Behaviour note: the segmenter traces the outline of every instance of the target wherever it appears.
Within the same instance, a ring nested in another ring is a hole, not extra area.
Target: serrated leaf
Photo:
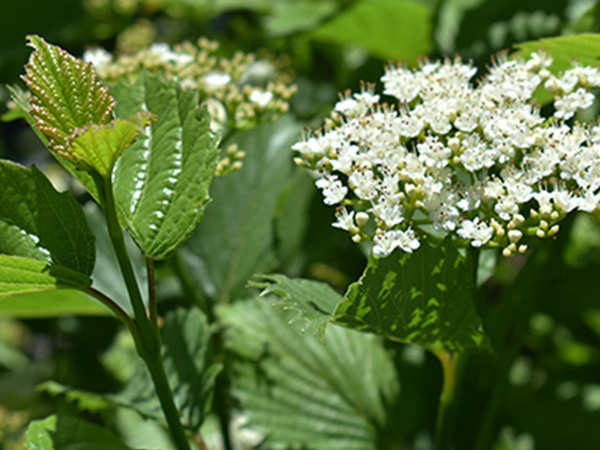
[[[489,341],[482,329],[481,321],[474,308],[473,301],[475,289],[473,275],[472,259],[460,254],[450,239],[446,239],[439,247],[435,248],[426,244],[410,255],[397,250],[388,257],[379,259],[372,256],[361,278],[350,286],[342,303],[338,305],[334,315],[334,322],[363,331],[373,332],[395,341],[417,344],[428,349],[447,352],[460,352],[489,348]]]
[[[398,381],[392,361],[377,337],[335,326],[328,328],[327,346],[310,336],[302,335],[297,326],[288,325],[290,316],[285,311],[272,307],[269,301],[254,299],[229,306],[222,306],[216,311],[226,326],[226,346],[234,355],[233,393],[240,401],[250,430],[264,434],[267,448],[356,449],[371,449],[380,448],[378,444],[385,440],[389,429],[395,426],[389,419],[389,407],[395,400],[398,393]]]
[[[271,293],[284,297],[283,301],[278,302],[275,304],[297,312],[297,319],[304,321],[303,332],[310,330],[325,343],[326,327],[332,319],[337,305],[344,300],[342,296],[325,283],[302,279],[290,279],[284,275],[275,274],[260,276],[254,286],[263,289],[261,296],[267,295]]]
[[[385,59],[403,60],[413,64],[420,57],[429,53],[431,46],[431,28],[432,12],[430,7],[424,3],[407,0],[362,0],[355,3],[340,14],[316,29],[312,34],[313,39],[342,44],[353,44],[363,48],[375,56]]]
[[[165,259],[191,235],[201,218],[210,200],[208,189],[212,180],[218,160],[216,137],[209,128],[210,118],[205,109],[198,107],[197,93],[182,91],[177,82],[163,82],[158,77],[142,74],[132,86],[123,81],[112,88],[118,103],[116,113],[121,117],[128,116],[143,109],[156,115],[157,119],[122,156],[117,166],[114,177],[114,188],[116,201],[128,230],[142,251],[155,259]]]
[[[61,194],[54,190],[51,184],[37,168],[33,167],[29,169],[8,161],[0,160],[0,235],[0,254],[22,256],[62,266],[89,276],[93,270],[95,259],[94,237],[77,202],[67,194]]]
[[[226,145],[235,142],[246,154],[242,169],[224,177],[215,179],[210,191],[217,207],[208,209],[198,228],[186,246],[188,267],[200,289],[207,295],[220,301],[235,299],[243,293],[247,282],[253,274],[271,270],[275,264],[274,233],[274,220],[283,189],[288,182],[292,164],[289,150],[301,131],[301,127],[289,116],[284,116],[277,121],[262,124],[251,130],[237,133]]]
[[[91,173],[95,172],[105,179],[109,178],[116,162],[123,151],[132,144],[136,137],[142,133],[144,128],[148,126],[154,118],[152,114],[145,111],[136,114],[128,120],[120,119],[113,120],[109,123],[97,125],[93,124],[76,129],[68,139],[66,145],[70,160]]]
[[[39,36],[31,35],[28,39],[28,45],[34,49],[25,68],[27,74],[23,77],[32,95],[30,102],[32,115],[36,121],[36,126],[48,139],[50,148],[58,153],[68,155],[68,139],[76,130],[91,124],[104,124],[111,120],[115,102],[109,93],[107,87],[100,82],[92,64],[81,61],[57,46],[49,44]]]
[[[125,446],[117,436],[109,430],[73,417],[57,416],[52,415],[45,419],[31,422],[27,430],[27,441],[24,446],[28,450],[104,450],[108,449],[115,450],[130,450],[129,447]]]
[[[172,387],[175,402],[179,409],[183,425],[195,432],[199,429],[208,411],[216,378],[221,370],[221,365],[214,363],[210,351],[210,341],[213,331],[200,311],[196,310],[178,310],[166,315],[162,332],[164,352],[163,358],[170,386]],[[165,422],[164,416],[153,384],[145,366],[141,365],[122,392],[103,397],[117,405],[132,408],[141,414]]]
[[[11,114],[2,116],[2,120],[13,120],[19,118],[25,119],[32,129],[40,139],[45,146],[49,147],[49,142],[41,131],[36,128],[36,121],[30,113],[31,108],[25,91],[16,86],[7,86],[10,93],[11,100],[14,104]],[[62,166],[73,176],[81,182],[83,186],[87,189],[94,199],[99,200],[96,185],[90,174],[84,171],[78,170],[74,163],[65,157],[55,152],[52,152],[53,155]]]

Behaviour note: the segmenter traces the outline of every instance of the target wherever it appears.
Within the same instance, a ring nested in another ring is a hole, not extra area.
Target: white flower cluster
[[[388,67],[382,79],[385,95],[397,99],[398,107],[382,103],[372,86],[365,86],[360,93],[345,94],[322,129],[292,146],[300,155],[295,162],[318,173],[316,184],[328,205],[339,205],[333,226],[351,232],[353,241],[374,240],[373,254],[378,257],[387,256],[397,248],[409,253],[420,247],[419,235],[432,227],[439,232],[453,233],[473,246],[502,247],[505,257],[526,251],[524,236],[551,237],[559,230],[557,223],[573,210],[592,212],[598,208],[600,195],[600,125],[589,126],[565,123],[580,109],[591,107],[594,97],[589,90],[600,85],[600,73],[596,68],[574,65],[559,76],[550,74],[551,58],[543,53],[533,53],[528,60],[509,59],[504,55],[499,56],[487,75],[475,85],[472,80],[477,68],[458,60],[439,62],[423,62],[417,71],[400,66]],[[538,88],[554,95],[554,117],[543,117],[532,96]]]

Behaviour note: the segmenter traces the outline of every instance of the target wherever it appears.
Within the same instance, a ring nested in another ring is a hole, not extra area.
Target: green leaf
[[[144,108],[159,117],[120,158],[114,177],[114,189],[116,201],[128,230],[142,251],[155,259],[165,259],[191,235],[201,218],[210,200],[208,191],[218,160],[215,136],[209,128],[210,118],[205,109],[198,107],[197,93],[182,91],[177,82],[163,82],[158,77],[142,74],[133,85],[122,82],[113,87],[113,92],[118,102],[116,113],[121,117],[127,117]]]
[[[88,287],[91,283],[89,277],[62,266],[52,265],[46,262],[30,258],[0,254],[0,299],[14,295],[26,293],[44,291],[58,288],[62,286],[67,287]]]
[[[23,319],[32,318],[43,318],[56,317],[68,315],[91,316],[107,316],[111,315],[110,310],[80,290],[68,288],[60,285],[60,289],[48,290],[24,293],[14,296],[4,297],[0,299],[0,316],[4,316]]]
[[[373,332],[395,341],[417,344],[431,350],[450,352],[460,352],[488,348],[489,343],[473,305],[475,289],[473,275],[472,259],[460,254],[451,240],[447,239],[437,249],[426,244],[410,255],[399,250],[385,258],[378,259],[372,256],[361,278],[350,286],[343,301],[335,311],[334,322],[363,331]]]
[[[276,228],[278,247],[278,260],[281,261],[282,270],[289,274],[300,274],[304,271],[304,267],[307,257],[306,239],[311,221],[311,202],[315,195],[314,180],[306,170],[296,170],[293,174],[283,192],[276,220]]]
[[[75,164],[91,173],[97,172],[104,180],[110,177],[115,163],[123,151],[132,144],[136,137],[141,134],[144,128],[148,126],[153,118],[152,114],[143,111],[136,114],[129,120],[117,119],[105,124],[92,124],[76,129],[72,135],[67,139],[68,156]]]
[[[595,67],[600,67],[600,35],[596,34],[579,34],[579,35],[548,38],[516,44],[514,46],[518,51],[513,56],[529,57],[534,52],[538,52],[541,50],[548,52],[553,57],[553,64],[547,69],[556,75],[571,67],[574,60],[583,65],[587,65]],[[553,94],[545,90],[538,89],[535,96],[539,104],[543,105],[549,103],[554,100]]]
[[[554,61],[549,70],[555,73],[561,72],[571,67],[573,59],[582,65],[587,65],[596,67],[600,67],[600,34],[578,34],[578,35],[549,38],[515,44],[514,47],[519,50],[518,54],[524,57],[530,56],[532,52],[537,52],[543,49],[551,55]]]
[[[92,64],[81,61],[60,48],[48,43],[39,36],[30,35],[28,44],[34,49],[26,66],[26,74],[23,78],[32,94],[31,104],[31,114],[36,121],[36,126],[47,138],[51,149],[68,157],[68,138],[79,128],[92,124],[104,124],[111,120],[115,102],[104,85],[100,82]]]
[[[115,450],[129,450],[129,447],[125,446],[117,436],[110,431],[97,425],[92,424],[72,417],[58,416],[53,415],[45,419],[32,422],[27,429],[27,441],[24,447],[28,450],[104,450],[108,449]]]
[[[36,126],[36,121],[30,112],[31,107],[25,91],[17,86],[7,86],[10,93],[10,98],[14,105],[9,113],[2,116],[2,120],[8,121],[20,118],[24,118],[45,146],[49,147],[49,143],[45,136]],[[79,180],[92,196],[94,199],[99,200],[96,185],[90,174],[84,171],[78,170],[74,163],[65,157],[53,151],[52,154],[65,169],[73,176]]]
[[[272,2],[272,8],[271,15],[266,18],[265,24],[265,28],[268,34],[273,37],[280,36],[284,36],[301,31],[309,30],[317,26],[323,20],[338,9],[337,2],[329,0],[301,0],[290,2]]]
[[[310,330],[324,342],[328,323],[332,320],[336,307],[344,298],[327,284],[310,280],[298,279],[290,279],[283,275],[274,275],[264,275],[257,278],[266,282],[257,281],[252,285],[263,289],[262,296],[274,293],[285,298],[283,302],[277,302],[277,305],[297,312],[297,319],[301,319],[306,323],[302,330],[304,332]]]
[[[414,63],[420,57],[429,53],[431,49],[431,30],[432,12],[430,7],[420,2],[408,0],[363,0],[357,2],[342,13],[315,30],[312,35],[313,39],[341,44],[353,44],[363,48],[375,56],[384,59],[400,60]]]
[[[290,147],[296,140],[302,128],[289,116],[284,116],[277,121],[263,124],[249,131],[237,133],[232,139],[246,153],[243,168],[225,177],[215,179],[210,191],[217,207],[208,209],[197,230],[188,243],[186,249],[189,257],[186,262],[199,286],[207,295],[220,301],[234,299],[242,294],[248,280],[254,273],[267,272],[275,266],[274,233],[274,221],[282,191],[289,180],[291,169]]]
[[[240,401],[250,429],[265,434],[267,448],[356,449],[376,449],[395,425],[389,419],[389,407],[397,398],[399,387],[394,366],[380,339],[374,336],[334,326],[328,329],[327,346],[310,336],[302,335],[296,326],[289,326],[289,313],[271,306],[267,300],[252,299],[229,306],[221,306],[217,312],[227,327],[225,345],[235,355],[234,364],[233,393]]]
[[[125,311],[133,316],[133,309],[130,302],[126,284],[120,271],[118,262],[108,231],[103,213],[97,203],[90,201],[84,205],[84,212],[91,229],[96,239],[96,263],[92,277],[94,288],[111,298]],[[129,236],[125,235],[125,240],[128,251],[137,279],[142,287],[147,285],[147,272],[144,258],[134,242]],[[141,293],[144,301],[147,305],[147,289],[143,289]]]
[[[46,381],[37,386],[37,390],[48,394],[54,397],[63,396],[65,397],[67,401],[74,403],[79,410],[83,411],[96,412],[113,407],[115,405],[108,401],[100,394],[70,388],[54,381]]]
[[[108,312],[106,308],[74,288],[85,289],[92,283],[89,277],[93,270],[95,261],[95,240],[80,207],[71,196],[56,192],[44,175],[34,167],[27,169],[15,163],[0,160],[0,218],[0,315],[19,317],[44,317],[68,314],[83,314],[104,315]],[[60,294],[51,292],[61,287]]]
[[[164,350],[163,358],[170,385],[173,389],[174,399],[179,409],[184,426],[194,431],[199,429],[208,411],[216,378],[221,369],[221,365],[215,363],[210,351],[210,342],[213,331],[200,311],[195,309],[190,311],[180,310],[172,312],[166,316],[162,334]],[[134,409],[144,416],[165,421],[152,381],[145,366],[141,364],[138,369],[122,392],[104,397],[118,406],[124,406]]]
[[[94,266],[95,256],[94,239],[81,209],[74,199],[67,194],[59,194],[39,170],[34,167],[27,169],[17,164],[8,161],[0,160],[0,233],[0,254],[22,256],[62,266],[85,275],[91,275]]]

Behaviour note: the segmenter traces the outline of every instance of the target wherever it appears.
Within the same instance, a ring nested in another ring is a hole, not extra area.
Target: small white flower
[[[263,91],[258,89],[254,89],[249,96],[249,100],[254,103],[263,108],[267,106],[271,102],[274,97],[273,93],[270,91]]]
[[[461,224],[456,233],[462,238],[467,240],[471,240],[471,245],[474,247],[480,247],[490,241],[493,235],[494,231],[492,227],[488,225],[477,217],[473,221],[469,220],[464,220]]]
[[[93,49],[85,51],[82,57],[83,61],[91,63],[95,66],[96,69],[100,69],[105,65],[111,62],[113,58],[112,54],[102,48],[98,47]]]
[[[232,77],[228,74],[223,72],[216,72],[212,71],[205,75],[202,80],[205,86],[209,89],[218,89],[225,86],[232,81]]]
[[[324,203],[330,205],[334,205],[340,203],[344,198],[348,191],[348,190],[335,175],[331,175],[324,178],[321,178],[315,181],[316,186],[322,190],[324,197]]]
[[[185,64],[189,63],[193,61],[193,57],[186,53],[173,51],[169,45],[165,43],[154,43],[149,47],[149,52],[154,54],[162,58],[163,60],[180,64]]]
[[[348,231],[353,227],[355,227],[354,220],[354,210],[349,213],[346,207],[344,207],[335,214],[337,221],[332,224],[333,227],[339,228]]]

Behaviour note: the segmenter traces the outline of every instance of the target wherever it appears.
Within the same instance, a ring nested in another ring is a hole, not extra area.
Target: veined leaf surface
[[[8,161],[0,160],[0,258],[0,314],[18,317],[35,317],[77,313],[88,314],[106,314],[107,309],[76,289],[85,289],[91,284],[90,275],[93,271],[95,260],[95,240],[81,209],[75,200],[66,193],[59,194],[35,166],[29,169]],[[38,293],[46,293],[59,288],[68,288],[56,303]]]
[[[260,296],[274,293],[281,296],[285,299],[275,304],[297,312],[297,319],[306,322],[302,331],[312,330],[324,343],[325,339],[327,326],[333,318],[333,314],[338,304],[343,301],[343,297],[325,283],[303,279],[292,279],[280,274],[260,276],[259,281],[252,283],[255,287],[264,289]]]
[[[389,408],[395,401],[399,388],[394,366],[379,337],[336,326],[328,327],[327,346],[312,336],[303,335],[297,326],[289,326],[290,314],[271,305],[267,299],[253,299],[219,307],[218,314],[226,325],[226,345],[235,357],[233,365],[234,374],[233,393],[240,401],[250,429],[264,434],[267,447],[327,449],[376,449],[393,431],[395,424],[389,422]]]
[[[83,166],[89,166],[104,178],[109,177],[118,158],[125,148],[129,147],[135,139],[154,118],[150,113],[143,111],[136,114],[129,120],[117,119],[107,124],[93,124],[78,128],[68,140],[67,145],[70,158]]]
[[[431,350],[450,352],[461,352],[489,347],[489,341],[482,329],[481,321],[474,308],[473,302],[475,290],[472,259],[460,254],[450,239],[446,239],[442,245],[436,248],[426,244],[410,255],[397,250],[388,257],[379,259],[372,256],[361,278],[350,286],[343,302],[338,305],[334,315],[334,322],[356,329],[375,333],[396,341],[416,344]]]
[[[112,88],[118,103],[116,111],[120,117],[128,117],[140,110],[149,111],[157,116],[157,121],[152,124],[120,158],[114,176],[115,197],[128,230],[142,251],[155,259],[165,259],[192,234],[210,200],[208,189],[214,174],[217,162],[216,138],[209,128],[210,119],[208,113],[198,106],[197,93],[185,92],[174,82],[164,83],[159,78],[143,73],[132,86],[123,81]]]
[[[59,47],[50,44],[40,37],[33,35],[28,37],[30,46],[34,49],[26,66],[26,74],[23,78],[32,94],[31,102],[31,114],[36,121],[36,125],[48,139],[50,148],[61,154],[67,154],[68,140],[75,130],[90,124],[103,124],[111,120],[115,102],[109,93],[107,87],[100,82],[92,64],[81,61]]]
[[[90,275],[94,269],[95,255],[94,238],[81,208],[74,199],[65,193],[61,194],[56,191],[42,173],[35,167],[28,169],[10,161],[0,160],[0,235],[0,254],[22,256],[62,266],[85,275]]]

